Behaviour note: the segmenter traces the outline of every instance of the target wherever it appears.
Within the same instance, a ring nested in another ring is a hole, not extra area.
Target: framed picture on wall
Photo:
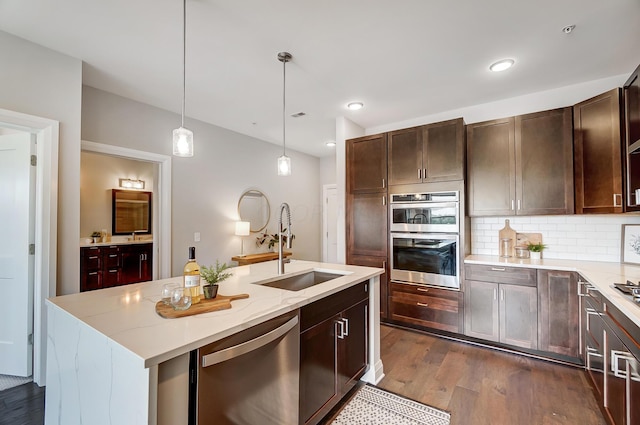
[[[629,264],[640,264],[640,224],[623,224],[622,229],[621,241],[622,243],[621,262]]]

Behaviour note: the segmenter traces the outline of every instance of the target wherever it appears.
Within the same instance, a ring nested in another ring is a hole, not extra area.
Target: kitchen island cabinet
[[[302,261],[294,261],[286,266],[287,274],[293,275],[316,269],[333,272],[344,276],[298,291],[288,291],[264,286],[254,283],[277,279],[276,268],[273,262],[262,263],[234,268],[233,275],[219,291],[223,294],[249,293],[249,298],[233,301],[231,309],[177,319],[162,319],[154,310],[164,283],[181,281],[179,277],[57,297],[47,300],[49,323],[48,330],[45,421],[47,425],[90,423],[94,425],[121,423],[150,424],[168,424],[185,423],[188,412],[188,358],[191,351],[291,311],[298,309],[366,281],[370,287],[367,305],[367,361],[369,367],[361,379],[375,384],[383,375],[379,344],[379,315],[371,313],[379,311],[379,276],[382,269]]]

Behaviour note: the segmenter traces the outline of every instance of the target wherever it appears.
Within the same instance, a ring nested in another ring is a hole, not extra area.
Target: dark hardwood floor
[[[584,371],[580,369],[430,336],[416,332],[382,325],[381,330],[381,354],[385,375],[379,387],[451,413],[451,425],[485,425],[508,424],[531,425],[563,424],[570,425],[606,425]]]
[[[0,392],[0,425],[44,425],[44,403],[45,388],[32,383],[28,383],[5,390]]]

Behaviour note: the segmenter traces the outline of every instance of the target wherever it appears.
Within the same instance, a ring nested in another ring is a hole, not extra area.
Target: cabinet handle
[[[497,288],[494,288],[493,293],[493,297],[494,301],[497,300]]]
[[[517,201],[517,210],[519,211],[521,208],[521,201],[519,198]]]
[[[382,180],[382,188],[384,189],[386,186],[385,187],[386,183],[384,177]]]
[[[426,303],[417,302],[416,304],[419,306],[424,307],[428,307],[428,304]]]
[[[116,269],[112,270],[109,270],[109,273],[117,273],[118,270]]]
[[[423,170],[423,178],[426,179],[427,179],[427,170],[425,167]]]
[[[500,289],[500,300],[503,301],[504,301],[504,290],[502,289]]]
[[[117,257],[117,254],[110,254],[109,257],[112,258]]]
[[[511,210],[515,210],[514,204],[514,200],[512,198],[511,203]]]
[[[491,267],[491,271],[505,271],[507,270],[503,267]]]
[[[343,334],[345,337],[349,335],[349,320],[347,318],[343,318],[342,321],[344,321],[345,326],[344,330],[344,334]]]
[[[89,275],[92,276],[92,275],[96,275],[99,273],[97,272],[90,272]]]
[[[386,196],[383,196],[382,199],[382,205],[385,206],[386,204]]]
[[[336,325],[340,328],[338,329],[336,329],[336,334],[337,338],[342,339],[344,339],[344,324],[341,320],[337,320],[339,321],[336,321]]]
[[[417,287],[417,289],[416,287],[417,291],[425,292],[429,292],[429,290],[430,289],[426,288]]]
[[[622,194],[613,194],[613,206],[616,207],[621,207],[622,205]],[[617,203],[617,198],[620,197],[620,204]]]
[[[422,170],[420,169],[417,170],[418,176],[418,180],[422,179]]]
[[[90,256],[89,259],[91,260],[99,258],[96,256]]]

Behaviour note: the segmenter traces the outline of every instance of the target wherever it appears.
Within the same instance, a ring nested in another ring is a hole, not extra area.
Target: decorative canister
[[[512,247],[512,239],[510,238],[502,238],[500,242],[500,257],[507,258],[507,257],[511,257]]]
[[[519,258],[523,258],[525,259],[530,257],[530,253],[527,247],[525,246],[516,246],[515,249],[516,257]]]

